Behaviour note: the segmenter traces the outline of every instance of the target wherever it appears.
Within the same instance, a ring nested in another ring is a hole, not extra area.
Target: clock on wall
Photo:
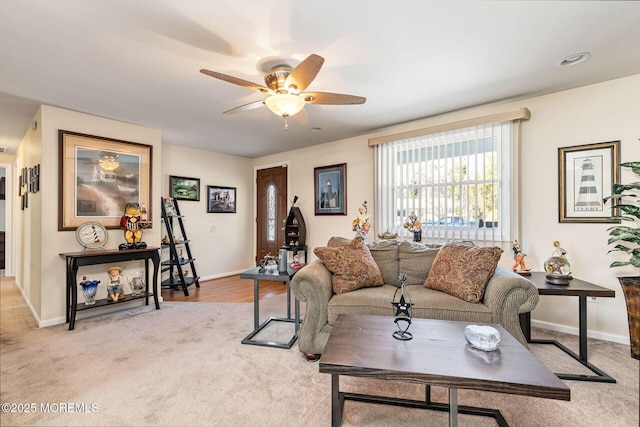
[[[108,238],[108,234],[106,229],[101,223],[90,221],[82,224],[76,229],[76,237],[78,242],[87,249],[98,249],[104,247]]]

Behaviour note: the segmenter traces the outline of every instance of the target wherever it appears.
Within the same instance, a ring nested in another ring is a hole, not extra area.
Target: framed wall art
[[[604,204],[603,199],[612,194],[613,184],[619,182],[620,171],[619,150],[620,141],[607,142],[568,147],[562,147],[558,149],[559,172],[559,222],[574,223],[618,223],[619,221],[611,218],[615,213],[615,209],[611,208],[611,204]]]
[[[207,213],[236,213],[236,188],[232,187],[207,186]]]
[[[347,215],[346,196],[346,163],[334,165],[314,168],[314,185],[315,215]]]
[[[58,231],[74,230],[81,224],[88,221],[95,221],[110,229],[118,229],[127,203],[147,204],[149,221],[151,221],[151,200],[152,146],[138,143],[83,134],[59,129],[59,190]]]
[[[174,199],[183,200],[200,201],[200,179],[175,176],[170,176],[169,185],[171,195]]]

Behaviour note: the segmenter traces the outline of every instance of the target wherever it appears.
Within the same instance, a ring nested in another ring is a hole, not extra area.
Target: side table
[[[279,348],[290,349],[299,336],[300,322],[300,304],[298,300],[294,298],[294,318],[291,317],[291,299],[290,282],[292,278],[297,271],[288,267],[287,272],[283,272],[268,270],[261,270],[259,266],[241,273],[240,279],[254,279],[254,330],[240,342],[246,344],[263,346]],[[259,321],[259,283],[261,280],[272,281],[278,281],[286,283],[287,303],[287,318],[271,316],[260,324]],[[294,323],[294,335],[285,343],[270,341],[253,340],[253,338],[265,328],[271,321],[285,322]]]
[[[587,338],[587,297],[615,297],[615,291],[575,278],[570,281],[569,285],[556,285],[546,282],[546,274],[542,272],[532,272],[530,276],[524,276],[535,285],[538,290],[539,295],[562,296],[577,296],[579,300],[579,355],[555,340],[531,339],[531,313],[520,314],[520,323],[527,342],[535,344],[553,344],[597,375],[592,376],[571,374],[555,374],[562,379],[599,382],[616,383],[616,380],[588,361]]]

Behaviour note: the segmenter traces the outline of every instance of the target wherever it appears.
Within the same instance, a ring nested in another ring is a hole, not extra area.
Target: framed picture
[[[74,230],[81,224],[88,221],[95,221],[110,229],[118,229],[127,203],[147,204],[149,221],[152,221],[151,202],[152,147],[148,145],[67,131],[59,129],[59,188],[58,231]]]
[[[183,200],[200,201],[200,179],[175,176],[170,176],[169,185],[171,195],[174,199]]]
[[[315,215],[347,215],[346,196],[346,163],[331,166],[319,167],[314,168],[315,208]]]
[[[207,186],[207,213],[236,213],[236,188],[232,187]]]
[[[576,223],[620,223],[618,221],[610,218],[615,215],[615,210],[603,202],[604,198],[612,194],[613,184],[619,182],[620,171],[619,150],[620,141],[607,142],[569,147],[562,147],[558,149],[559,161],[559,222]]]

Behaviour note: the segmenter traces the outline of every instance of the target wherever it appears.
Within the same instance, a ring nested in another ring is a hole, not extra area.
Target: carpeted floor
[[[158,311],[148,306],[77,321],[75,331],[67,331],[67,324],[37,329],[14,284],[9,290],[3,280],[1,299],[0,399],[3,404],[0,425],[9,426],[324,426],[331,424],[330,376],[318,373],[318,364],[306,362],[295,346],[289,350],[243,345],[239,342],[253,327],[253,304],[165,302]],[[458,404],[499,408],[511,426],[609,426],[634,427],[639,425],[639,362],[629,357],[629,346],[594,340],[589,340],[590,361],[617,379],[617,384],[566,381],[571,389],[571,402],[460,390]],[[361,403],[346,402],[342,426],[445,426],[448,422],[447,413]],[[424,387],[410,384],[350,378],[341,378],[341,388],[348,391],[420,399],[424,396]],[[551,346],[534,346],[531,351],[554,371],[583,372],[573,360]],[[261,300],[261,317],[285,314],[285,295]],[[293,324],[277,323],[261,338],[286,340],[293,331]],[[488,418],[460,415],[460,426],[494,426],[495,422]],[[534,337],[556,337],[574,350],[578,338],[534,329]],[[447,389],[433,387],[433,400],[443,402],[447,399]],[[5,412],[6,404],[16,404],[9,408],[22,412]]]

